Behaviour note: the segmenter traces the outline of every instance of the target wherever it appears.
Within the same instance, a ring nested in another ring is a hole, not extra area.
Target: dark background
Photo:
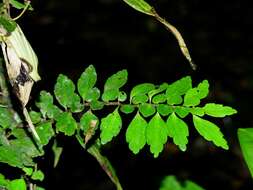
[[[207,1],[195,0],[189,1],[183,0],[171,1],[167,0],[149,1],[155,7],[159,14],[179,29],[185,39],[194,61],[198,66],[197,71],[193,71],[181,53],[173,35],[152,18],[135,11],[122,1],[114,0],[94,0],[90,1],[66,0],[33,0],[35,11],[27,13],[20,21],[20,25],[36,51],[40,62],[39,70],[43,80],[36,85],[33,95],[35,100],[40,90],[52,91],[57,76],[61,73],[65,74],[76,81],[82,72],[90,63],[96,67],[98,74],[98,85],[101,89],[106,78],[117,71],[126,68],[129,74],[129,81],[125,89],[129,90],[136,84],[144,82],[151,82],[157,84],[164,82],[170,83],[187,75],[191,75],[195,85],[204,79],[210,80],[210,95],[207,101],[211,101],[231,106],[240,111],[237,115],[220,120],[211,120],[219,125],[230,145],[230,151],[222,150],[205,141],[190,127],[190,141],[186,152],[182,152],[169,142],[159,158],[154,159],[148,150],[147,145],[136,157],[131,153],[124,139],[124,132],[131,117],[126,117],[121,134],[109,144],[103,148],[103,154],[108,156],[115,168],[124,189],[129,190],[145,189],[157,190],[161,179],[166,175],[175,175],[181,180],[190,179],[200,184],[208,190],[218,189],[229,190],[253,190],[253,183],[242,157],[236,135],[237,128],[253,127],[252,117],[253,73],[252,58],[253,52],[252,17],[253,19],[252,7],[247,4],[248,1]],[[48,152],[40,162],[42,169],[46,174],[45,182],[41,184],[49,190],[58,189],[93,190],[111,190],[116,189],[93,157],[81,149],[77,142],[73,138],[60,139],[60,144],[65,148],[59,164],[55,170],[52,165],[53,159],[52,152]]]

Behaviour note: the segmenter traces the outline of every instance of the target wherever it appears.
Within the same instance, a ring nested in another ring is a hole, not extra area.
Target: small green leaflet
[[[20,1],[14,0],[10,0],[10,4],[17,9],[24,9],[27,5],[26,6],[27,2],[25,4],[18,2]],[[30,3],[29,2],[28,9],[29,10],[33,10],[33,9]]]
[[[188,90],[185,95],[184,98],[184,106],[190,107],[191,106],[195,106],[199,105],[201,99],[205,98],[208,95],[209,91],[209,84],[207,80],[204,80],[196,87]]]
[[[31,119],[34,125],[35,124],[40,123],[42,119],[42,114],[40,112],[30,111],[29,114]]]
[[[166,116],[173,112],[175,110],[172,108],[173,107],[166,104],[159,104],[157,107],[157,109],[158,113],[162,115],[162,116]]]
[[[252,177],[253,177],[253,144],[253,128],[239,128],[238,131],[238,137],[239,141],[242,151],[243,155],[248,167]]]
[[[204,188],[203,188],[197,184],[189,180],[186,180],[185,182],[185,186],[184,190],[204,190]]]
[[[217,126],[209,121],[203,119],[197,116],[193,115],[193,122],[196,129],[202,137],[203,136],[206,140],[211,141],[216,145],[216,146],[221,147],[226,150],[230,149],[229,148],[227,144],[227,142],[223,137],[223,135],[220,130]]]
[[[114,74],[106,80],[106,82],[104,86],[104,91],[102,95],[102,100],[106,102],[110,101],[115,100],[118,98],[120,90],[119,92],[119,90],[127,81],[128,74],[126,69],[123,70],[118,72]]]
[[[113,113],[111,113],[107,116],[104,118],[102,118],[100,127],[101,133],[100,132],[101,143],[104,144],[105,144],[111,141],[113,137],[116,137],[119,133],[121,129],[122,125],[122,121],[120,116],[118,112],[118,108],[116,108]]]
[[[0,30],[1,28],[0,33],[1,35],[5,35],[14,31],[17,25],[16,22],[9,18],[3,15],[1,15],[0,18]],[[5,32],[6,34],[3,33]]]
[[[152,115],[156,112],[156,110],[154,106],[154,105],[146,103],[143,103],[145,104],[141,104],[139,107],[139,110],[141,114],[145,117],[148,117]]]
[[[31,177],[31,179],[36,180],[43,181],[44,177],[44,173],[40,170],[36,170],[38,171],[34,171]]]
[[[187,76],[169,85],[166,91],[166,95],[168,103],[169,104],[171,105],[178,104],[182,103],[183,99],[182,99],[181,95],[184,95],[188,90],[192,88],[192,81],[190,76]]]
[[[152,8],[148,3],[143,0],[122,0],[125,2],[130,6],[136,10],[146,14],[154,16],[154,14],[152,10]]]
[[[56,129],[59,131],[64,133],[65,135],[70,136],[74,135],[77,128],[77,124],[71,113],[65,112],[61,113],[56,119]]]
[[[80,95],[83,99],[85,101],[91,102],[89,101],[93,100],[89,98],[94,96],[89,95],[92,94],[98,90],[94,90],[93,88],[96,83],[97,79],[97,74],[95,69],[93,65],[90,65],[89,67],[85,69],[85,70],[82,74],[77,83],[77,88]]]
[[[132,113],[135,109],[136,108],[132,105],[125,104],[127,105],[121,105],[120,107],[120,111],[126,114],[128,114]]]
[[[54,143],[52,147],[52,149],[54,156],[54,166],[53,164],[54,168],[55,168],[59,162],[61,155],[63,151],[63,147],[58,146],[57,143],[56,139],[55,138]]]
[[[206,104],[203,108],[204,112],[208,115],[215,117],[223,117],[235,114],[238,112],[236,110],[228,106],[224,106],[220,104],[210,103]]]
[[[160,116],[159,113],[156,113],[150,121],[146,129],[146,134],[147,144],[150,145],[150,149],[151,153],[153,153],[155,158],[158,157],[159,153],[162,152],[164,144],[166,143],[167,139],[167,129],[166,124]]]
[[[39,136],[41,141],[40,143],[43,145],[47,145],[52,137],[53,137],[55,133],[54,134],[54,130],[53,130],[51,121],[47,121],[49,122],[45,122],[38,124],[38,127],[37,125],[36,130]]]
[[[175,106],[175,111],[179,117],[184,118],[190,113],[188,108],[181,106],[177,106],[176,108]]]
[[[149,93],[148,91],[148,96],[150,100],[151,100],[153,96],[162,92],[166,90],[168,86],[168,84],[166,83],[161,84],[158,88],[157,88],[153,90],[152,89]]]
[[[182,151],[186,151],[186,146],[188,142],[188,138],[189,134],[188,127],[186,123],[184,121],[177,117],[175,113],[172,113],[168,118],[166,124],[167,124],[168,136],[172,137],[173,139],[174,144],[178,145],[179,147]]]
[[[132,102],[133,97],[138,96],[142,96],[155,89],[155,85],[150,83],[142,83],[144,84],[140,84],[134,87],[133,88],[130,93],[130,102]]]
[[[11,129],[17,126],[18,124],[15,120],[14,118],[14,114],[9,110],[11,109],[5,108],[0,107],[0,128],[3,127],[4,129],[9,128]]]
[[[129,145],[129,149],[135,154],[138,154],[141,149],[145,146],[146,142],[146,128],[148,124],[147,123],[141,116],[138,111],[136,115],[134,118],[131,122],[127,129],[126,134],[126,141]]]
[[[54,93],[58,101],[65,109],[70,108],[72,112],[80,112],[82,111],[84,107],[80,102],[80,98],[75,92],[75,86],[73,82],[66,76],[62,74],[60,74],[57,79],[57,81],[54,88]]]

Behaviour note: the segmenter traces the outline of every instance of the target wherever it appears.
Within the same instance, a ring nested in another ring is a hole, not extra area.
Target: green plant
[[[90,65],[83,72],[76,84],[66,76],[62,74],[59,75],[55,84],[53,95],[49,92],[41,91],[39,98],[35,104],[37,108],[30,109],[29,114],[33,125],[34,125],[39,138],[32,138],[23,121],[12,106],[6,86],[4,76],[0,75],[2,91],[0,113],[0,162],[7,164],[11,167],[20,168],[20,179],[8,180],[1,173],[0,178],[0,187],[10,190],[18,189],[23,190],[27,189],[26,182],[33,189],[43,189],[35,185],[36,181],[41,181],[45,178],[34,158],[45,155],[44,148],[50,141],[54,140],[53,151],[55,155],[54,166],[56,166],[60,158],[63,148],[57,146],[57,134],[61,134],[75,138],[81,146],[95,158],[115,184],[118,190],[122,188],[115,172],[108,159],[101,154],[100,148],[117,137],[123,127],[127,127],[125,136],[130,150],[136,155],[147,144],[154,157],[158,157],[169,137],[182,151],[186,151],[189,133],[188,124],[182,119],[191,117],[197,132],[207,140],[212,142],[217,146],[227,150],[229,147],[218,126],[202,117],[206,115],[220,118],[235,114],[236,110],[230,107],[212,103],[201,105],[201,100],[207,97],[209,92],[209,83],[205,79],[193,88],[191,76],[187,76],[171,84],[165,83],[158,85],[150,83],[139,84],[133,87],[129,94],[121,89],[127,82],[128,73],[125,69],[114,74],[107,79],[102,90],[96,87],[97,75],[94,65]],[[150,5],[141,0],[125,0],[129,5],[138,10],[154,17],[175,35],[183,53],[194,68],[189,52],[181,35],[176,28],[160,17]],[[4,11],[1,20],[1,26],[7,30],[7,26],[15,27],[8,32],[13,32],[16,26]],[[13,0],[6,2],[17,8],[26,9],[31,8],[30,3],[21,4]],[[133,118],[129,125],[122,122],[122,114],[131,114]],[[100,118],[98,113],[103,112],[105,107],[111,107],[105,117]],[[99,134],[98,138],[95,134]]]

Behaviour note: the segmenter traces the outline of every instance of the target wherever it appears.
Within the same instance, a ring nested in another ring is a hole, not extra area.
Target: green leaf
[[[203,188],[197,184],[189,180],[186,180],[185,185],[185,186],[184,190],[204,190],[204,188]]]
[[[235,114],[238,112],[236,110],[230,107],[221,105],[222,104],[209,103],[207,104],[203,107],[204,112],[208,115],[215,117],[223,117]]]
[[[41,111],[43,117],[45,118],[46,116],[51,119],[54,118],[55,118],[62,112],[58,107],[53,104],[53,96],[49,93],[45,91],[41,91],[40,93],[39,102],[36,103],[36,106],[40,109],[40,113]]]
[[[186,151],[186,146],[188,142],[188,138],[189,134],[188,127],[186,123],[184,121],[177,117],[175,113],[172,113],[168,118],[166,124],[167,124],[168,132],[168,136],[172,137],[173,139],[174,144],[178,145],[179,147],[182,151]]]
[[[131,122],[127,129],[126,134],[126,142],[129,144],[129,148],[134,154],[138,154],[141,149],[145,146],[146,142],[146,128],[148,124],[147,123],[141,116],[138,112],[134,118]]]
[[[190,113],[194,115],[200,116],[201,117],[205,115],[204,109],[199,107],[191,107],[193,108],[189,108]]]
[[[211,141],[216,145],[216,146],[221,147],[224,149],[228,150],[229,148],[227,144],[227,142],[223,137],[223,135],[218,127],[214,124],[209,121],[203,119],[197,116],[193,115],[193,122],[196,129],[202,137],[203,136],[206,140]]]
[[[57,142],[55,139],[53,146],[52,145],[52,150],[54,154],[54,169],[56,167],[60,159],[61,153],[62,155],[63,148],[58,146],[57,143]]]
[[[156,112],[156,110],[154,106],[154,105],[146,103],[143,104],[142,103],[139,107],[139,110],[144,117],[148,117],[152,115]]]
[[[148,102],[148,96],[143,94],[144,95],[138,95],[133,97],[132,102],[134,104],[143,104],[147,102]]]
[[[127,70],[123,70],[121,71],[120,71],[108,78],[106,82],[104,87],[104,91],[102,96],[102,100],[106,102],[111,101],[117,99],[119,94],[119,90],[127,81],[127,77],[128,75]]]
[[[42,118],[41,119],[42,116],[40,112],[30,111],[29,114],[33,124],[37,124],[37,123],[41,122]]]
[[[94,100],[96,101],[91,101],[90,104],[90,108],[93,110],[99,110],[103,109],[104,105],[104,103],[100,101]]]
[[[166,83],[161,84],[158,88],[157,88],[153,90],[152,89],[149,93],[148,91],[148,96],[150,100],[151,100],[153,96],[162,92],[166,90],[168,86],[168,84]]]
[[[239,128],[238,131],[238,137],[240,145],[242,150],[243,156],[246,162],[252,177],[253,177],[253,144],[253,128]]]
[[[56,129],[59,131],[64,133],[65,135],[70,136],[74,135],[75,133],[76,128],[77,130],[77,124],[75,120],[72,116],[72,114],[67,112],[65,112],[61,113],[57,118],[56,123]]]
[[[53,128],[52,129],[52,124],[49,120],[48,122],[40,123],[36,128],[36,130],[40,138],[41,142],[39,142],[43,145],[47,145],[48,144],[50,140],[54,135],[55,134]]]
[[[14,114],[9,110],[11,109],[5,108],[0,107],[0,127],[3,127],[4,129],[9,128],[11,129],[17,126],[17,123],[14,118]]]
[[[173,107],[166,104],[159,104],[157,107],[157,112],[163,116],[166,116],[173,112],[175,110],[172,108]]]
[[[180,184],[177,180],[175,176],[167,176],[162,180],[159,190],[183,190],[183,189]]]
[[[126,114],[128,114],[132,113],[135,109],[136,108],[132,105],[125,104],[127,105],[121,105],[120,107],[120,111]]]
[[[99,120],[98,119],[91,111],[87,111],[81,118],[80,123],[80,127],[83,131],[85,136],[85,144],[90,140],[95,133],[95,132],[97,129],[99,124]]]
[[[152,100],[153,103],[155,104],[164,103],[167,99],[166,95],[164,94],[157,94],[159,95],[155,95]]]
[[[167,133],[166,124],[162,119],[159,114],[160,113],[156,113],[155,117],[154,115],[153,117],[148,124],[147,128],[146,129],[146,134],[147,144],[150,145],[150,149],[151,153],[153,153],[155,158],[158,157],[159,153],[162,152],[164,144],[166,143],[167,139]]]
[[[36,185],[36,186],[35,190],[44,190],[46,189],[39,186]]]
[[[140,84],[136,86],[131,90],[130,95],[130,102],[132,102],[133,97],[138,96],[142,96],[155,89],[155,85],[150,83],[142,83],[144,84]]]
[[[33,172],[33,175],[32,173],[31,179],[36,180],[43,181],[44,179],[44,173],[40,170],[36,170],[38,171]]]
[[[86,101],[88,102],[97,101],[99,99],[100,95],[100,90],[98,88],[94,87],[95,88],[90,89],[86,95]]]
[[[118,101],[123,102],[127,99],[127,94],[125,92],[121,91],[120,91],[118,95]]]
[[[180,116],[182,118],[184,118],[190,113],[188,108],[179,106],[178,105],[175,109],[175,111],[179,117]]]
[[[26,190],[26,188],[27,190],[25,181],[22,177],[21,179],[17,179],[10,181],[8,186],[8,190]]]
[[[17,25],[15,21],[14,21],[10,18],[6,16],[1,15],[0,18],[0,23],[2,29],[2,27],[7,31],[5,32],[10,33],[12,32],[16,29]]]
[[[191,88],[193,89],[189,89],[185,95],[184,98],[184,106],[190,107],[191,106],[196,106],[200,104],[200,100],[198,96],[198,89],[196,88]]]
[[[182,103],[183,99],[182,99],[181,95],[184,95],[188,90],[192,88],[192,81],[190,76],[187,76],[169,85],[166,91],[166,95],[168,103],[169,104],[171,105],[178,104]]]
[[[18,2],[20,1],[15,0],[11,0],[9,1],[12,6],[17,9],[23,9],[28,5]],[[30,3],[28,9],[29,10],[33,10],[32,6],[31,5]]]
[[[70,108],[72,112],[80,112],[82,111],[84,107],[83,106],[80,102],[80,98],[75,92],[75,86],[73,82],[66,76],[62,74],[60,74],[57,79],[57,81],[54,88],[54,93],[58,101],[65,109]]]
[[[4,177],[0,172],[0,189],[3,188],[3,190],[5,190],[9,184],[9,180],[5,179],[5,175]]]
[[[29,167],[25,167],[21,169],[25,172],[25,175],[31,176],[33,172],[33,168]]]
[[[109,114],[109,115],[104,118],[102,118],[100,128],[101,132],[100,136],[102,145],[103,144],[105,144],[112,140],[112,138],[117,136],[119,133],[121,129],[122,125],[122,121],[120,116],[118,112],[118,108],[116,108],[114,112]]]
[[[205,98],[205,96],[206,98],[209,92],[209,84],[207,80],[203,80],[197,87],[198,91],[198,97],[201,99]]]
[[[123,1],[136,10],[143,13],[154,16],[154,13],[151,6],[146,2],[143,0],[123,0]]]
[[[95,69],[93,65],[90,65],[90,66],[86,68],[84,72],[82,74],[77,83],[77,88],[80,95],[83,99],[85,101],[89,100],[89,98],[87,98],[87,96],[89,92],[94,86],[96,84],[97,78],[97,74]]]

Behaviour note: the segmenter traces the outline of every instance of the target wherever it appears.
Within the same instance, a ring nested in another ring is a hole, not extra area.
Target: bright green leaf
[[[57,117],[56,124],[56,129],[59,131],[64,133],[65,135],[70,136],[74,135],[75,133],[76,128],[77,130],[77,124],[74,118],[73,118],[71,113],[64,112],[62,113]]]
[[[138,96],[142,96],[155,89],[155,85],[150,83],[142,83],[144,84],[140,84],[134,87],[133,88],[130,93],[130,102],[132,102],[133,97]]]
[[[182,118],[184,118],[190,113],[188,108],[179,106],[178,105],[175,109],[175,111],[179,117],[180,116]]]
[[[11,5],[17,9],[23,9],[27,6],[26,3],[24,4],[16,0],[11,0],[9,1]],[[28,10],[33,10],[32,6],[31,5],[30,3],[28,6]]]
[[[123,102],[127,99],[127,94],[125,92],[121,91],[120,91],[118,95],[118,101]]]
[[[174,139],[173,140],[174,144],[178,145],[179,147],[182,151],[186,151],[186,146],[188,142],[188,138],[189,134],[188,127],[186,123],[184,121],[177,117],[175,113],[172,113],[168,118],[166,123],[167,125],[168,132],[168,136],[169,136]]]
[[[177,180],[175,176],[167,176],[162,180],[159,190],[183,190],[183,189],[180,184]]]
[[[77,88],[80,95],[83,99],[85,101],[89,100],[89,98],[87,96],[89,92],[94,86],[96,84],[97,78],[97,74],[95,69],[93,65],[90,65],[90,66],[86,68],[84,72],[82,74],[77,83]]]
[[[100,95],[100,90],[98,88],[94,87],[94,88],[88,90],[87,94],[86,95],[86,101],[88,102],[97,101],[99,99]]]
[[[152,115],[156,112],[156,110],[154,106],[154,105],[146,103],[143,104],[142,103],[139,107],[139,110],[144,117],[148,117]]]
[[[164,94],[157,94],[159,95],[155,95],[152,100],[153,103],[155,104],[164,103],[167,99],[166,95]]]
[[[103,144],[107,144],[106,143],[112,140],[112,138],[118,135],[121,129],[122,125],[122,121],[120,116],[118,112],[118,108],[116,108],[114,112],[109,114],[109,115],[104,118],[102,118],[100,128],[101,132],[100,136],[102,145]]]
[[[239,141],[242,151],[243,155],[248,167],[252,177],[253,177],[253,144],[253,128],[239,128],[238,131],[238,135]]]
[[[25,181],[22,177],[21,179],[17,179],[10,181],[8,186],[8,190],[26,190],[26,188],[27,190]]]
[[[228,150],[229,148],[227,144],[227,142],[223,137],[223,135],[218,127],[214,124],[209,121],[203,119],[197,116],[193,115],[193,122],[196,129],[202,137],[203,136],[206,140],[211,141],[216,145],[216,146],[221,147],[224,149]]]
[[[157,107],[157,109],[158,113],[162,115],[162,116],[166,116],[173,112],[174,111],[173,107],[166,104],[159,104]]]
[[[151,6],[145,1],[143,0],[122,0],[125,2],[130,6],[136,10],[146,14],[154,16],[154,13]]]
[[[9,180],[5,179],[5,175],[4,177],[0,172],[0,190],[2,188],[4,190],[8,187],[9,183]]]
[[[33,124],[37,124],[37,123],[41,122],[42,118],[41,119],[42,116],[40,112],[30,111],[29,114],[31,119],[33,123]]]
[[[201,116],[201,117],[205,115],[204,109],[199,107],[191,107],[193,108],[189,108],[190,113],[194,115]]]
[[[204,190],[204,188],[203,188],[197,184],[189,180],[186,180],[185,185],[185,186],[184,190]]]
[[[148,96],[143,94],[142,95],[138,95],[133,97],[132,102],[134,104],[143,104],[147,102],[148,102]]]
[[[207,104],[203,107],[204,112],[208,115],[215,117],[223,117],[235,114],[238,112],[236,110],[230,107],[221,105],[222,104],[209,103]]]
[[[31,176],[33,172],[33,168],[29,167],[25,167],[21,169],[25,172],[26,175]]]
[[[126,141],[129,145],[129,149],[135,154],[138,154],[141,149],[145,146],[146,142],[146,128],[148,124],[147,123],[141,116],[138,112],[131,122],[127,129],[126,134]]]
[[[200,101],[199,97],[198,96],[198,92],[197,88],[191,88],[193,89],[189,89],[186,93],[184,97],[184,106],[188,106],[188,107],[192,106],[196,106],[199,105]]]
[[[132,113],[135,109],[136,108],[132,105],[127,104],[125,105],[121,105],[120,107],[120,111],[126,114],[128,114]]]
[[[197,87],[198,91],[198,95],[199,99],[203,99],[203,98],[207,97],[207,96],[209,92],[209,84],[207,80],[203,80]]]
[[[159,153],[162,152],[164,144],[166,143],[167,139],[167,129],[166,124],[160,116],[158,112],[150,121],[146,129],[146,134],[147,144],[150,145],[150,149],[151,153],[153,153],[155,158],[158,157]]]
[[[103,109],[104,105],[104,103],[100,101],[95,101],[97,100],[90,102],[90,108],[93,110],[99,110]]]
[[[43,181],[44,177],[44,173],[40,170],[38,170],[34,172],[33,173],[31,177],[31,179],[36,180]]]
[[[150,100],[151,100],[153,96],[162,92],[166,90],[168,86],[168,84],[166,83],[161,84],[158,88],[157,88],[153,90],[152,89],[149,93],[148,91],[148,96]]]

